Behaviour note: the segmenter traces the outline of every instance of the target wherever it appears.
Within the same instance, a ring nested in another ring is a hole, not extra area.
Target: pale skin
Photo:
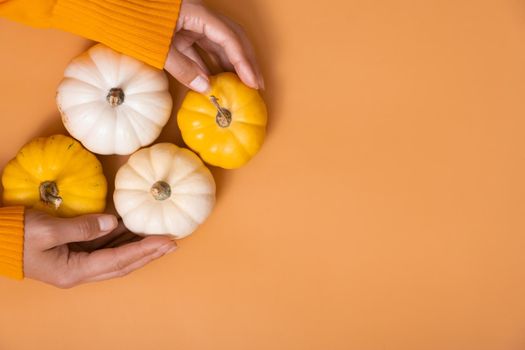
[[[25,277],[37,280],[62,288],[70,288],[80,284],[105,280],[124,276],[156,259],[175,250],[177,246],[174,240],[167,236],[151,236],[143,238],[129,232],[115,216],[108,214],[92,214],[69,219],[56,218],[35,210],[27,210],[25,218],[24,265]],[[183,0],[175,32],[165,65],[165,70],[181,83],[193,90],[204,93],[210,89],[209,80],[210,70],[196,49],[197,45],[210,60],[224,70],[236,72],[245,84],[256,89],[264,89],[264,81],[256,61],[253,48],[243,29],[231,20],[209,9],[199,0]]]
[[[26,277],[38,280],[62,288],[70,288],[79,284],[104,280],[123,276],[176,249],[176,243],[167,236],[151,236],[143,239],[127,231],[123,225],[112,215],[102,214],[86,215],[68,219],[52,217],[42,212],[34,210],[27,210],[25,217],[24,272]]]
[[[166,71],[183,84],[189,88],[204,94],[209,88],[209,79],[210,71],[196,49],[197,45],[215,63],[220,66],[223,70],[235,72],[246,85],[256,89],[265,89],[264,80],[257,63],[254,50],[246,34],[241,26],[224,16],[214,12],[206,7],[201,0],[185,0],[182,4],[175,34],[165,65]]]

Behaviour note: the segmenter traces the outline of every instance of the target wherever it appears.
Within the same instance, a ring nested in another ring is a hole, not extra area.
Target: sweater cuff
[[[53,27],[74,33],[92,40],[100,42],[126,55],[134,57],[159,69],[163,69],[177,22],[181,0],[57,0],[53,10],[52,23]]]
[[[23,279],[24,275],[23,270],[24,231],[24,207],[15,207],[10,207],[0,208],[0,275],[16,279]]]

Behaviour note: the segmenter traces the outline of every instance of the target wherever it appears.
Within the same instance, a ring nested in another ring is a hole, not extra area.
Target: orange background
[[[218,202],[214,213],[196,234],[180,242],[180,250],[123,279],[61,290],[30,280],[19,283],[0,278],[0,349],[230,349],[368,349],[510,350],[525,349],[525,3],[517,0],[341,0],[323,1],[213,0],[210,4],[243,24],[254,41],[267,82],[265,96],[271,112],[270,132],[262,152],[246,167],[237,171],[214,171],[218,185]],[[14,156],[19,148],[32,137],[63,131],[54,101],[55,89],[69,60],[91,45],[87,41],[66,33],[33,29],[0,20],[1,166]],[[173,119],[160,140],[180,140]],[[104,156],[109,178],[121,160]],[[172,91],[178,107],[184,90],[172,80]]]

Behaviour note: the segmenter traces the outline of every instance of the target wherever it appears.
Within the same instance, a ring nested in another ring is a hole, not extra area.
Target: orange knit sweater
[[[181,0],[0,0],[0,16],[9,19],[38,27],[49,27],[56,28],[71,32],[95,41],[101,42],[118,51],[141,60],[159,69],[163,68],[177,21]]]
[[[24,236],[24,207],[7,207],[5,208],[0,208],[0,274],[9,277],[17,279],[23,279],[23,258]]]
[[[37,27],[62,29],[104,44],[122,53],[136,58],[162,70],[165,62],[178,17],[181,0],[0,0],[0,16],[12,20]],[[23,279],[24,208],[20,207],[0,208],[0,275],[18,279]]]

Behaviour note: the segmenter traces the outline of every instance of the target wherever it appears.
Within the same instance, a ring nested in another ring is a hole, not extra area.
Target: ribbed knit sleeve
[[[57,0],[52,13],[52,26],[61,29],[71,32],[96,41],[101,42],[117,51],[136,58],[162,70],[166,59],[178,17],[181,0]]]
[[[0,17],[6,18],[33,26],[46,28],[52,27],[73,33],[104,44],[115,50],[138,59],[160,69],[164,66],[176,25],[182,0],[0,0]]]
[[[7,207],[3,208],[0,208],[0,275],[16,279],[23,279],[24,275],[23,270],[24,231],[24,207]]]

